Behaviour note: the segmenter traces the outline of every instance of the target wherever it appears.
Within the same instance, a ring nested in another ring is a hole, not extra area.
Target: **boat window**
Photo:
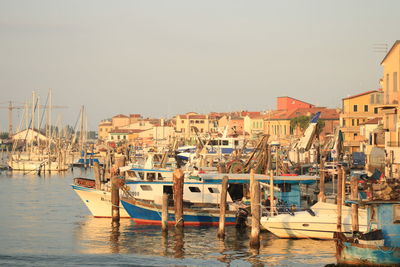
[[[154,173],[149,172],[148,174],[147,172],[147,180],[151,180],[151,181],[155,180],[156,176],[156,174]]]
[[[210,193],[219,193],[219,192],[218,188],[211,188],[209,187],[208,189]]]
[[[163,177],[161,173],[158,173],[157,176],[157,180],[163,180]]]
[[[211,140],[209,143],[209,145],[213,146],[217,146],[218,144],[218,140]]]
[[[238,146],[239,145],[239,141],[237,140],[235,140],[234,143],[235,146]]]
[[[397,224],[400,223],[400,205],[394,205],[393,210],[393,222]]]
[[[201,192],[199,188],[197,187],[189,187],[189,190],[192,192],[196,192],[197,193]]]
[[[128,176],[134,178],[138,177],[136,176],[136,172],[132,171],[127,171]]]
[[[140,185],[140,186],[143,191],[152,191],[152,187],[149,185]]]
[[[140,178],[143,179],[144,179],[144,172],[138,172]]]
[[[287,183],[283,183],[281,184],[277,184],[278,188],[280,188],[281,192],[291,192],[291,184]]]
[[[227,146],[229,145],[229,141],[227,140],[223,140],[222,143],[222,145]]]

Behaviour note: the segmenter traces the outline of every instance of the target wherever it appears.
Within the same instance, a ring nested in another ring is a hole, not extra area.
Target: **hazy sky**
[[[380,62],[386,53],[373,52],[375,44],[385,43],[390,48],[394,41],[400,38],[400,1],[337,1],[301,1],[203,0],[123,1],[77,0],[20,1],[16,0],[0,1],[0,74],[1,102],[8,101],[24,102],[29,99],[34,89],[44,99],[49,88],[53,88],[53,101],[55,105],[67,105],[68,109],[54,110],[53,117],[61,113],[66,123],[73,125],[78,115],[80,106],[84,104],[88,112],[89,127],[94,129],[100,120],[119,114],[140,113],[147,117],[169,117],[190,111],[200,112],[274,109],[276,96],[289,95],[321,106],[340,107],[342,97],[378,88],[382,69]],[[7,130],[7,109],[0,109],[0,131]],[[21,117],[21,112],[15,112],[14,125],[18,124]]]

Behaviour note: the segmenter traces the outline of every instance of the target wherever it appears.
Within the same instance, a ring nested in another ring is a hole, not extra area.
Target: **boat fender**
[[[316,215],[314,211],[308,208],[308,209],[305,210],[312,216],[315,216]]]

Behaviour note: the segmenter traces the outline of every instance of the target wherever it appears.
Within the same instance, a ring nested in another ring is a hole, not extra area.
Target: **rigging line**
[[[46,108],[46,107],[48,108],[50,107],[47,107],[49,96],[49,95],[48,93],[46,100],[42,113],[41,120],[40,122],[38,132],[41,127],[43,120]]]

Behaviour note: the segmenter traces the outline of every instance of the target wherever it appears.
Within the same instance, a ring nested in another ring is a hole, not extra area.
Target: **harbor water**
[[[163,236],[159,226],[149,226],[137,225],[128,219],[122,219],[119,228],[111,227],[111,219],[101,219],[93,218],[80,199],[70,187],[73,177],[93,177],[90,169],[86,170],[75,168],[73,172],[69,171],[61,174],[43,174],[39,176],[33,173],[11,172],[4,171],[0,173],[0,266],[125,266],[129,265],[136,266],[322,266],[335,263],[335,245],[333,241],[279,239],[264,231],[261,236],[261,247],[258,251],[249,248],[249,230],[239,231],[234,227],[227,227],[225,240],[221,241],[216,237],[217,227],[185,227],[183,236],[175,233],[173,228],[169,229],[168,237]]]

